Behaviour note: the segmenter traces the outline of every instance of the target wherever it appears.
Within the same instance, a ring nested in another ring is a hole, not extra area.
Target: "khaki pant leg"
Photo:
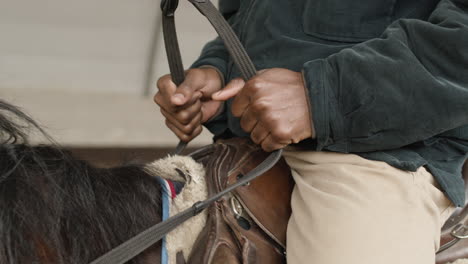
[[[435,253],[438,249],[441,226],[454,210],[453,206],[440,190],[429,172],[422,167],[416,172],[401,171],[383,162],[366,160],[356,155],[325,152],[295,151],[286,151],[284,155],[288,164],[291,166],[296,185],[292,195],[292,215],[289,222],[287,234],[287,259],[289,264],[307,263],[322,264],[392,264],[400,263],[417,264],[435,264]]]

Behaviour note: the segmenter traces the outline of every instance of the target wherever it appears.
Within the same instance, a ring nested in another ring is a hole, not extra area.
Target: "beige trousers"
[[[393,264],[401,263],[416,264],[435,264],[435,253],[439,246],[440,230],[442,225],[454,210],[453,206],[440,190],[433,177],[424,167],[415,172],[408,172],[397,169],[383,162],[367,160],[356,155],[325,152],[299,151],[288,150],[284,153],[287,163],[291,166],[296,185],[292,195],[292,215],[289,221],[287,236],[287,264],[309,263],[318,264]]]

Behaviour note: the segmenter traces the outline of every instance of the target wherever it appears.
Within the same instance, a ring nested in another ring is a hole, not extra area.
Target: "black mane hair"
[[[154,178],[146,173],[137,165],[130,165],[110,169],[96,168],[83,161],[75,159],[68,152],[61,149],[54,143],[36,146],[30,144],[28,135],[33,129],[50,139],[38,124],[16,107],[0,100],[0,263],[53,263],[80,264],[87,263],[138,233],[160,221],[160,186]],[[145,254],[128,263],[145,263]],[[159,248],[159,243],[152,248]]]

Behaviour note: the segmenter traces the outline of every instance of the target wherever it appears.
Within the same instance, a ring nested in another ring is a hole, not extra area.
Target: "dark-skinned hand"
[[[222,79],[216,70],[212,68],[201,68],[187,70],[185,80],[178,88],[172,81],[170,75],[166,75],[160,78],[157,83],[158,91],[154,97],[154,100],[160,107],[161,112],[166,119],[165,121],[167,126],[181,141],[188,142],[200,134],[202,130],[202,124],[219,112],[222,102],[218,101],[213,101],[211,98],[212,94],[218,91],[222,88]]]
[[[235,96],[231,109],[234,116],[240,117],[240,122],[242,129],[249,133],[252,140],[263,148],[267,152],[282,148],[292,143],[297,143],[302,140],[308,138],[315,137],[315,132],[312,124],[310,111],[303,80],[301,73],[279,68],[274,68],[260,71],[254,78],[246,82],[241,79],[236,79],[232,81],[222,90],[213,94],[212,99],[215,100],[224,101]]]

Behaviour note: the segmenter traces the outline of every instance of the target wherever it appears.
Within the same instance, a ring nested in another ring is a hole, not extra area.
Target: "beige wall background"
[[[75,1],[67,0],[0,0],[0,97],[21,107],[47,128],[56,140],[62,144],[74,146],[174,146],[178,141],[164,125],[164,120],[152,99],[158,77],[168,72],[168,68],[161,31],[159,1],[155,0],[130,1],[126,0]],[[206,19],[187,1],[181,1],[176,16],[178,32],[184,63],[186,68],[196,59],[204,43],[216,36]],[[191,146],[210,143],[211,136],[206,130]]]

